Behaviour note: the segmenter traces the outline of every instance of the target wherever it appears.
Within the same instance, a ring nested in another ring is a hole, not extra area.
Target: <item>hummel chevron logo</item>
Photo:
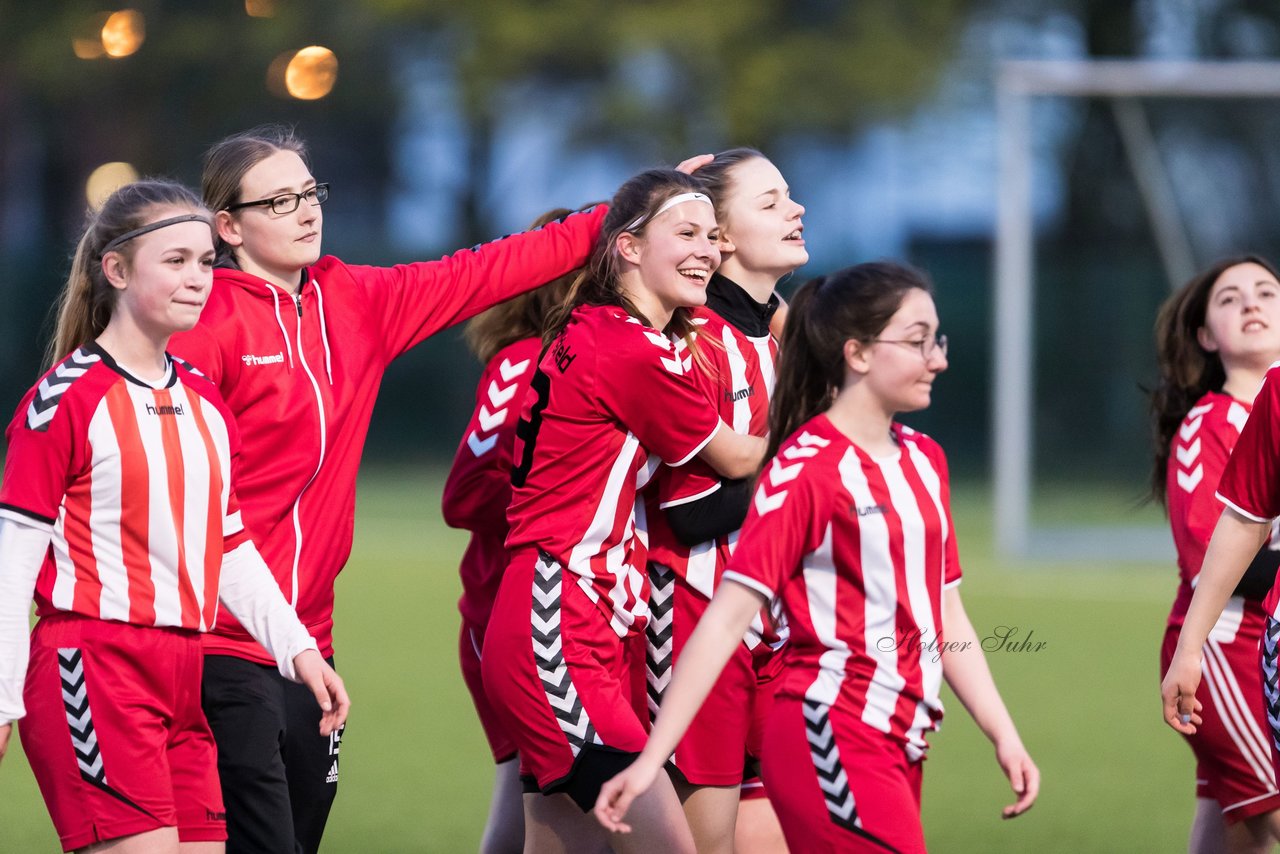
[[[57,365],[39,384],[27,411],[26,428],[44,433],[55,415],[59,401],[74,380],[83,375],[92,365],[100,360],[99,356],[81,348],[72,353],[67,359]]]
[[[1175,453],[1179,464],[1185,466],[1190,466],[1200,454],[1201,446],[1201,441],[1198,436],[1194,442],[1187,446],[1178,445],[1175,449]]]
[[[645,329],[644,334],[649,341],[655,345],[666,351],[672,350],[672,343],[669,338],[661,334]]]
[[[675,572],[658,564],[649,564],[650,592],[649,602],[650,618],[646,629],[647,651],[646,657],[647,699],[651,722],[655,719],[664,694],[670,682],[673,657],[673,597],[675,586]]]
[[[788,490],[782,490],[772,495],[767,494],[765,487],[762,485],[757,491],[754,500],[754,505],[758,516],[763,516],[779,507],[784,503],[788,493]]]
[[[76,648],[59,648],[57,652],[65,711],[73,748],[82,777],[95,784],[103,785],[107,783],[87,696],[81,652]]]
[[[777,486],[789,482],[795,479],[803,468],[803,463],[798,462],[789,466],[783,465],[781,461],[775,458],[772,463],[769,473],[769,480],[772,486]]]
[[[473,431],[468,436],[467,443],[474,456],[480,457],[493,449],[499,437],[495,434],[481,440],[477,432]]]
[[[1198,431],[1203,421],[1203,415],[1191,419],[1185,420],[1179,431],[1180,438],[1184,441],[1190,441]]]
[[[504,408],[498,409],[494,412],[490,412],[486,406],[482,404],[478,413],[478,418],[481,431],[487,433],[492,431],[504,423],[508,409]]]
[[[541,556],[536,565],[531,591],[533,599],[531,611],[532,630],[532,643],[536,666],[546,699],[576,758],[584,744],[602,743],[582,705],[561,652],[560,619],[560,604],[563,570],[557,563]]]
[[[504,383],[509,383],[516,378],[522,375],[527,369],[532,360],[526,359],[517,363],[511,363],[509,359],[504,358],[503,362],[499,366],[499,371]]]
[[[1188,472],[1180,470],[1176,473],[1178,485],[1186,492],[1191,493],[1200,482],[1203,476],[1203,465],[1197,465],[1192,471]]]
[[[511,385],[503,387],[498,385],[497,381],[493,380],[488,387],[487,392],[489,402],[496,407],[502,407],[509,403],[514,396],[516,391],[516,385]]]
[[[1213,407],[1212,402],[1191,408],[1185,417],[1188,419],[1195,419],[1209,412]]]
[[[861,823],[856,813],[855,804],[846,773],[841,763],[839,751],[829,717],[829,706],[806,699],[802,705],[806,724],[806,734],[817,778],[829,815],[833,823],[850,830],[861,827]]]

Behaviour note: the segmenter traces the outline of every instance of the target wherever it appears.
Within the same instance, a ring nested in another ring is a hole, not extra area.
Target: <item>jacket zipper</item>
[[[302,328],[303,308],[301,294],[291,294],[294,301],[298,316],[298,320],[296,336],[299,361],[311,383],[315,396],[319,423],[320,443],[319,457],[315,471],[299,493],[294,505],[292,514],[296,545],[292,569],[292,593],[289,603],[296,609],[299,591],[299,565],[303,541],[300,517],[300,506],[303,495],[318,475],[324,461],[326,449],[327,429],[323,400],[319,384],[308,363],[303,349]]]

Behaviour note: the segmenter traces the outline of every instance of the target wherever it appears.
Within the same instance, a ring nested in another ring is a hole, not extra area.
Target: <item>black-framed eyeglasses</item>
[[[937,349],[945,359],[948,352],[948,337],[944,334],[939,334],[932,337],[926,337],[914,340],[890,339],[884,339],[876,338],[870,339],[870,343],[886,343],[903,345],[917,350],[926,362]]]
[[[269,198],[229,205],[224,209],[228,212],[254,206],[268,206],[272,213],[279,215],[291,213],[297,210],[303,200],[314,206],[322,205],[328,198],[330,185],[326,183],[320,183],[300,193],[285,193]]]

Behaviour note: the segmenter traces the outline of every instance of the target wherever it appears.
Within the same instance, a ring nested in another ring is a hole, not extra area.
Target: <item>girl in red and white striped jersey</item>
[[[379,387],[390,363],[429,336],[584,264],[598,235],[604,208],[575,214],[539,229],[489,242],[439,259],[382,267],[350,264],[321,252],[328,185],[312,176],[303,142],[284,128],[260,128],[222,140],[206,153],[203,183],[205,203],[214,211],[218,253],[212,291],[197,327],[175,338],[172,350],[199,368],[218,386],[239,423],[244,439],[244,471],[240,492],[244,515],[284,593],[327,657],[333,656],[334,586],[352,548],[357,472]],[[231,850],[317,852],[337,789],[341,738],[316,739],[310,709],[278,678],[263,650],[232,620],[206,637],[205,709],[218,742]],[[279,742],[279,750],[258,747]]]
[[[526,784],[526,850],[587,850],[606,841],[600,828],[584,814],[594,802],[600,782],[630,761],[644,743],[643,635],[648,609],[644,543],[636,496],[662,462],[678,466],[699,455],[725,476],[742,477],[754,470],[763,451],[763,439],[737,434],[718,418],[690,376],[696,354],[686,342],[694,328],[684,307],[703,303],[706,284],[720,260],[713,207],[697,181],[676,171],[652,170],[628,181],[615,195],[589,273],[576,283],[567,304],[549,319],[548,344],[526,399],[514,449],[513,496],[509,510],[511,562],[503,577],[486,638],[482,666],[485,688],[516,743]],[[610,840],[622,850],[691,851],[694,844],[670,782],[645,799],[637,838]]]
[[[928,280],[912,269],[885,262],[852,267],[807,283],[795,294],[785,328],[770,427],[771,462],[763,469],[751,508],[726,575],[684,652],[686,668],[677,672],[642,757],[603,788],[595,812],[607,828],[620,831],[633,799],[651,786],[710,687],[707,674],[719,672],[763,603],[779,598],[790,625],[787,667],[765,732],[762,772],[792,851],[924,851],[918,804],[926,736],[943,716],[938,691],[944,677],[989,737],[1019,799],[1003,813],[1014,816],[1033,805],[1039,778],[996,689],[959,595],[960,570],[949,508],[946,460],[936,442],[893,421],[897,414],[927,407],[934,378],[948,366]]]
[[[1224,509],[1215,493],[1269,366],[1280,359],[1280,281],[1273,266],[1257,256],[1226,258],[1195,277],[1163,305],[1155,329],[1162,378],[1151,402],[1156,445],[1151,494],[1166,505],[1177,551],[1180,582],[1161,649],[1162,676],[1170,667],[1213,531]],[[1202,646],[1201,681],[1196,692],[1201,723],[1186,737],[1196,757],[1196,812],[1190,835],[1189,851],[1269,851],[1280,838],[1280,797],[1271,758],[1257,655],[1266,617],[1262,601],[1275,579],[1280,551],[1266,545],[1257,552]]]
[[[214,386],[187,364],[165,353],[170,334],[195,325],[210,289],[214,256],[210,213],[180,185],[147,181],[117,190],[93,216],[79,244],[62,300],[51,368],[24,397],[7,432],[9,446],[0,493],[0,756],[19,717],[23,744],[66,851],[113,841],[112,850],[135,852],[221,852],[226,834],[213,739],[199,705],[202,658],[200,636],[217,625],[219,600],[270,651],[283,677],[305,683],[321,706],[320,732],[333,732],[344,722],[348,705],[345,689],[287,603],[242,524],[234,479],[240,442],[233,421]],[[27,642],[27,612],[34,593],[39,619]]]
[[[723,260],[708,286],[707,304],[692,310],[700,334],[717,342],[705,348],[708,367],[694,372],[721,417],[738,432],[765,437],[778,345],[769,328],[780,303],[775,284],[809,260],[803,239],[803,206],[792,199],[787,182],[773,163],[755,149],[739,148],[722,152],[695,173],[716,202]],[[700,851],[775,852],[785,849],[782,833],[755,768],[761,732],[782,660],[772,649],[782,643],[770,620],[757,619],[730,661],[672,757],[670,769]],[[721,488],[721,479],[704,463],[694,462],[676,469],[663,468],[648,495],[652,619],[647,630],[649,713],[655,713],[674,669],[679,669],[682,651],[720,579],[750,501],[749,481],[726,481],[723,488],[741,497],[718,504],[733,514],[707,513],[702,496]]]
[[[452,527],[471,530],[471,538],[460,567],[463,592],[459,604],[462,620],[459,649],[462,672],[497,766],[490,811],[481,842],[481,852],[521,852],[524,846],[523,803],[514,741],[498,721],[484,689],[480,668],[484,637],[501,577],[510,560],[504,543],[508,532],[506,512],[511,496],[512,450],[521,407],[542,350],[541,336],[550,310],[565,301],[575,274],[570,274],[486,311],[469,322],[465,338],[485,366],[476,391],[476,404],[444,486],[442,500],[444,520]],[[569,216],[570,209],[552,209],[535,220],[532,229]]]

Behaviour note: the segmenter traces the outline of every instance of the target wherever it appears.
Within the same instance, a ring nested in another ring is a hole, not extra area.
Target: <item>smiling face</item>
[[[131,240],[132,257],[126,260],[120,252],[108,252],[103,259],[103,267],[109,281],[120,292],[112,315],[124,313],[132,326],[154,341],[163,341],[176,332],[188,330],[196,325],[211,287],[214,250],[211,229],[206,221],[188,221],[160,228]],[[143,225],[193,211],[171,208],[160,208],[147,218]]]
[[[619,252],[631,270],[622,276],[622,290],[650,320],[663,326],[676,308],[697,306],[705,303],[707,283],[720,262],[719,233],[712,206],[705,201],[691,200],[678,204],[651,220],[639,236],[626,231],[619,238]]]
[[[320,258],[323,215],[321,207],[303,201],[294,212],[283,214],[273,213],[270,206],[262,205],[217,212],[219,235],[232,247],[243,270],[290,289],[297,287],[302,269],[316,262]],[[281,150],[261,160],[246,172],[241,180],[240,203],[272,198],[287,193],[301,193],[317,184],[301,157],[294,152]]]
[[[1198,341],[1206,351],[1218,353],[1227,371],[1238,364],[1268,365],[1280,359],[1280,284],[1266,268],[1251,262],[1233,266],[1224,271],[1213,284],[1209,295],[1204,326],[1198,332]]]
[[[855,371],[861,374],[868,390],[887,414],[916,411],[927,408],[931,401],[932,384],[937,375],[948,368],[947,358],[940,347],[933,347],[927,357],[921,355],[921,342],[926,350],[938,334],[939,321],[933,299],[926,291],[914,288],[906,292],[898,309],[873,343],[850,342],[852,349],[864,360]],[[850,352],[850,346],[846,344],[846,353]]]
[[[726,255],[724,273],[738,282],[744,272],[768,275],[775,281],[807,263],[809,257],[803,237],[803,206],[791,198],[790,190],[783,176],[773,163],[765,158],[755,157],[736,165],[729,171],[728,190],[720,205],[725,215],[725,238],[732,244],[733,252]]]

